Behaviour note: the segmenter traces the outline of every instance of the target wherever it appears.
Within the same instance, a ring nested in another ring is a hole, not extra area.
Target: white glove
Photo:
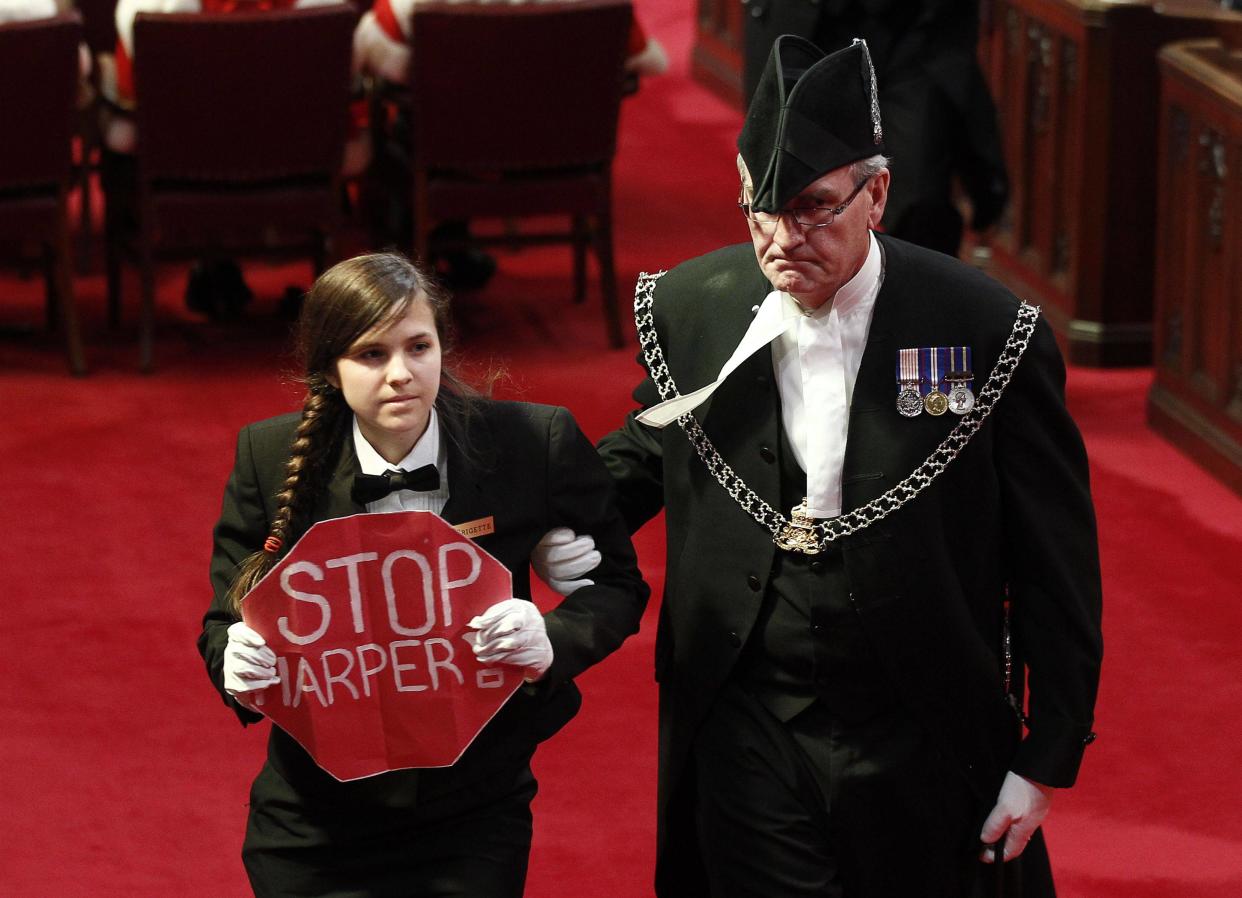
[[[224,690],[240,704],[250,710],[257,711],[256,700],[260,691],[280,682],[275,669],[276,656],[260,634],[243,622],[239,621],[228,627],[228,642],[224,653],[223,676]]]
[[[1054,789],[1034,782],[1010,771],[1004,780],[995,806],[984,823],[980,837],[982,842],[989,846],[1004,836],[1004,862],[1020,855],[1035,832],[1049,812]],[[993,863],[994,849],[987,847],[980,853],[980,860],[986,863]]]
[[[593,585],[594,581],[589,579],[578,579],[584,574],[598,567],[602,560],[601,553],[596,550],[593,538],[588,535],[577,536],[570,528],[560,527],[551,530],[542,538],[532,552],[530,562],[537,576],[559,595],[567,596],[583,586]]]
[[[545,622],[537,607],[531,602],[516,598],[511,598],[493,605],[466,625],[476,630],[473,649],[477,659],[484,664],[501,663],[527,668],[526,678],[528,682],[539,680],[553,661],[553,651],[547,635]]]

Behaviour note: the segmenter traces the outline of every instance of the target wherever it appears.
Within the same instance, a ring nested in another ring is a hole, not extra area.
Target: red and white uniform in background
[[[59,13],[55,0],[0,0],[0,23],[27,21],[53,17]]]
[[[408,41],[411,31],[411,22],[417,6],[434,0],[376,0],[371,10],[362,17],[355,32],[354,53],[356,64],[363,71],[396,83],[407,83],[410,59]],[[668,67],[667,56],[660,42],[647,36],[635,17],[630,34],[626,70],[641,75],[662,74]],[[448,0],[448,2],[507,2],[511,3],[544,2],[549,0]]]
[[[257,12],[342,4],[345,0],[119,0],[115,10],[115,21],[118,37],[116,52],[116,99],[123,105],[131,105],[134,98],[132,65],[133,49],[133,22],[138,13],[210,13]]]
[[[72,3],[64,0],[60,3],[55,0],[0,0],[0,24],[29,21],[57,16],[62,10],[67,11],[73,8]],[[79,46],[79,64],[80,76],[84,79],[88,78],[91,70],[91,57],[88,49],[84,43]]]
[[[114,14],[118,37],[115,55],[114,78],[104,78],[101,86],[108,99],[123,109],[132,109],[135,100],[133,76],[133,23],[138,13],[196,13],[225,14],[237,12],[259,12],[311,7],[340,5],[348,0],[119,0]],[[368,164],[370,156],[369,134],[365,125],[365,104],[359,104],[359,108],[353,110],[354,123],[346,148],[342,172],[347,178],[360,173]],[[125,115],[110,115],[104,126],[104,139],[111,150],[131,154],[137,146],[137,135],[132,119]]]

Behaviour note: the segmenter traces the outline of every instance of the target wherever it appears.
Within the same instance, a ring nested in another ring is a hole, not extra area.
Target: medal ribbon
[[[949,373],[954,376],[954,380],[973,381],[971,350],[969,346],[949,347],[950,359]]]
[[[897,377],[901,386],[918,384],[919,378],[919,349],[900,349],[898,355],[898,362]]]

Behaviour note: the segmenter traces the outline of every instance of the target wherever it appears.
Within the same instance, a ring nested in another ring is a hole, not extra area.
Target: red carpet
[[[235,896],[248,894],[239,856],[248,784],[262,759],[264,731],[239,729],[205,680],[193,644],[208,595],[206,568],[210,536],[239,425],[290,408],[296,390],[284,383],[284,330],[272,312],[284,284],[308,282],[306,265],[246,266],[258,298],[244,324],[207,325],[182,308],[183,270],[167,267],[161,279],[156,375],[139,377],[132,321],[137,277],[129,276],[131,328],[112,335],[104,328],[102,276],[78,279],[92,373],[85,381],[68,378],[54,339],[0,337],[0,455],[4,460],[0,564],[5,577],[1,749],[0,896]],[[1204,898],[1242,895],[1242,830],[1235,773],[1241,768],[1242,632],[1242,503],[1145,428],[1141,409],[1150,373],[1073,371],[1069,391],[1091,453],[1104,559],[1107,651],[1097,730],[1078,788],[1059,797],[1047,827],[1062,898]],[[528,893],[532,898],[649,897],[654,835],[655,694],[650,675],[655,602],[642,633],[581,681],[586,701],[582,714],[539,753],[536,835]],[[626,103],[616,181],[619,267],[625,280],[737,239],[745,233],[736,211],[732,143],[740,118],[686,78],[692,25],[690,0],[639,0],[646,24],[668,47],[677,67]],[[568,252],[551,249],[500,257],[501,273],[487,290],[457,303],[464,348],[472,367],[506,366],[502,395],[568,405],[594,438],[621,420],[636,373],[633,348],[607,351],[595,293],[580,307],[569,302]],[[40,323],[41,282],[8,274],[0,282],[0,325]],[[663,533],[653,524],[637,540],[645,570],[659,595]]]

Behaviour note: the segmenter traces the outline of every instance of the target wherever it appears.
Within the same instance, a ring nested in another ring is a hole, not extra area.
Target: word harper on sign
[[[279,683],[260,694],[261,710],[303,746],[322,768],[343,782],[401,768],[451,766],[522,682],[520,670],[480,665],[472,653],[466,621],[513,594],[510,572],[499,562],[432,512],[357,515],[317,523],[242,601],[243,619],[264,637],[277,656]]]

